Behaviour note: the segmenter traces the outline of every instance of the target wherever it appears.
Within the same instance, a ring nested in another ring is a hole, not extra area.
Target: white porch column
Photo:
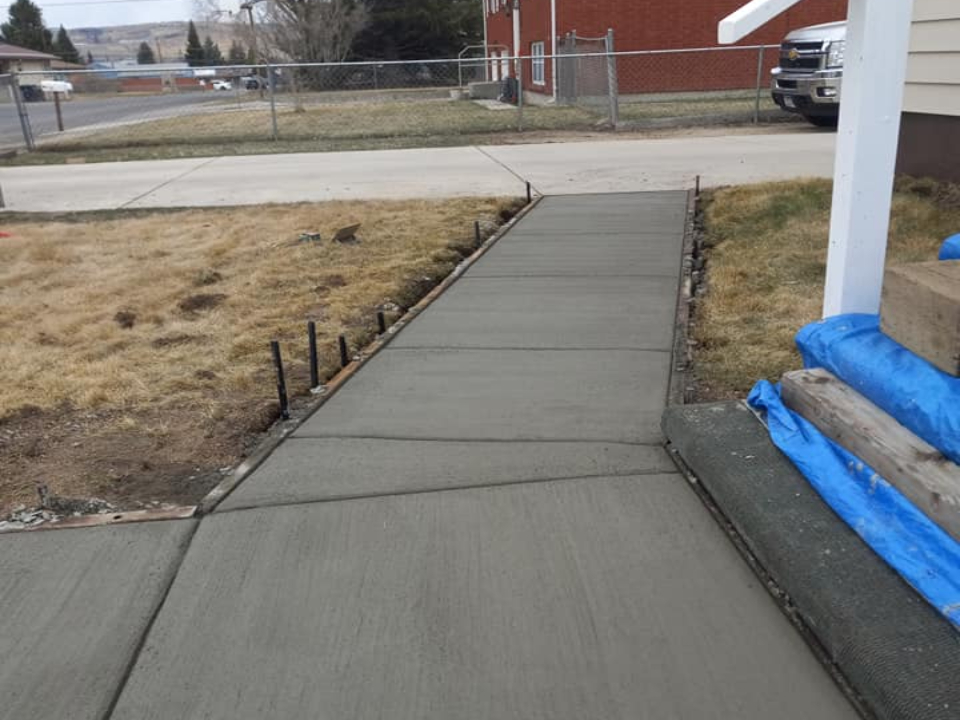
[[[911,22],[913,0],[849,0],[847,31],[840,116],[835,163],[833,198],[823,315],[827,317],[842,313],[876,313],[879,308],[891,207],[893,185]]]

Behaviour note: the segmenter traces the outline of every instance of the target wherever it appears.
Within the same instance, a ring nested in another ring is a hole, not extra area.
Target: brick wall
[[[572,31],[584,37],[601,37],[610,28],[614,28],[617,51],[716,47],[717,24],[724,17],[744,4],[744,0],[557,0],[557,31],[560,36]],[[621,89],[623,93],[680,90],[713,90],[752,87],[756,82],[757,53],[736,52],[731,54],[657,56],[648,60],[622,59],[618,65]],[[743,40],[744,45],[778,44],[787,32],[798,27],[844,19],[846,15],[846,0],[804,0]],[[520,0],[521,32],[520,55],[529,55],[531,42],[544,41],[547,54],[551,54],[550,0]],[[513,50],[513,20],[502,9],[487,18],[488,43],[505,45]],[[529,63],[525,63],[524,87],[529,90],[537,90],[531,84]],[[776,52],[767,52],[765,73],[776,64]],[[547,82],[543,89],[549,93],[552,86],[550,61],[546,65]]]

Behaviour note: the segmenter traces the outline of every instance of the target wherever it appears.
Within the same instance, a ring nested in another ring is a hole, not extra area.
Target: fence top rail
[[[206,71],[242,70],[249,71],[291,68],[352,68],[424,65],[435,65],[485,62],[484,57],[435,59],[299,63],[295,62],[225,65],[168,69],[159,71],[150,69],[150,65],[131,67],[76,70],[35,70],[12,73],[11,76],[84,75],[108,75],[161,76],[182,75],[204,79],[208,76],[191,74],[198,69]],[[485,59],[491,61],[519,61],[601,57],[624,57],[658,55],[673,55],[712,52],[758,51],[762,49],[779,49],[779,45],[740,45],[713,47],[685,48],[603,52],[505,56]]]

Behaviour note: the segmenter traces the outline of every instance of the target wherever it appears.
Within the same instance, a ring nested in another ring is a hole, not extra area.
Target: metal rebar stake
[[[340,335],[338,339],[341,367],[346,367],[350,362],[346,338],[345,335]]]
[[[315,388],[320,385],[319,376],[317,346],[316,329],[316,325],[315,321],[308,321],[308,331],[309,359],[310,380],[311,388]]]
[[[280,415],[283,420],[289,419],[288,401],[282,360],[280,346],[278,341],[275,340],[271,342],[271,350],[276,371],[277,377],[277,386],[280,409]]]

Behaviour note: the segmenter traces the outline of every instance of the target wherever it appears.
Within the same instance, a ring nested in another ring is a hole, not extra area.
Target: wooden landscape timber
[[[912,263],[889,267],[885,272],[880,315],[882,332],[941,370],[955,376],[960,375],[960,260]]]
[[[782,396],[786,405],[817,427],[820,432],[858,457],[909,499],[933,521],[954,538],[960,541],[960,467],[826,370],[814,369],[786,373],[782,379]]]

